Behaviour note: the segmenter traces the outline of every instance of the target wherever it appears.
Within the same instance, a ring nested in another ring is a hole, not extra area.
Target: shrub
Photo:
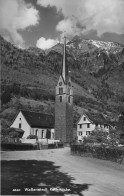
[[[75,154],[86,155],[84,156],[88,155],[89,157],[89,155],[96,158],[104,159],[118,162],[118,160],[122,160],[123,162],[124,154],[124,148],[122,147],[116,147],[101,145],[85,144],[79,145],[80,144],[76,145],[71,145],[71,152]]]
[[[107,133],[101,130],[96,130],[92,132],[90,136],[89,136],[84,139],[84,143],[108,143],[107,137]]]
[[[55,143],[53,144],[48,144],[48,149],[52,149],[56,148],[56,144]]]
[[[9,136],[12,138],[19,138],[20,134],[21,133],[19,133],[13,128],[8,129],[11,130],[9,132]]]
[[[1,144],[2,151],[3,150],[16,150],[14,151],[23,150],[37,150],[38,148],[38,146],[36,145],[31,144],[19,143],[5,143]]]
[[[124,139],[120,139],[119,142],[119,144],[124,145]]]
[[[30,135],[26,138],[29,139],[34,139],[38,140],[38,137],[35,135]]]
[[[1,141],[2,143],[11,142],[16,142],[14,141],[18,142],[17,141],[19,142],[19,138],[21,138],[23,134],[23,132],[17,132],[15,128],[9,128],[7,129],[2,129],[1,132]]]
[[[2,128],[1,131],[1,135],[4,136],[8,136],[9,135],[9,131],[11,130]]]
[[[63,148],[64,146],[65,145],[61,142],[58,143],[58,148]]]
[[[65,147],[64,146],[62,142],[57,142],[53,144],[48,144],[48,149],[61,148]]]

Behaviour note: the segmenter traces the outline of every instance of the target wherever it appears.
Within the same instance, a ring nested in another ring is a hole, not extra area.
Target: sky
[[[36,47],[43,49],[47,49],[62,41],[65,35],[69,41],[76,35],[78,35],[85,39],[92,39],[106,41],[111,41],[115,42],[124,43],[124,0],[0,0],[0,34],[8,41],[14,44],[19,47],[23,48],[27,48],[31,46]]]

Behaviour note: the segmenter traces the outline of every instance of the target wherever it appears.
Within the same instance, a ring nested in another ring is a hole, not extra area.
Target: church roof
[[[32,128],[54,128],[54,117],[51,115],[41,113],[29,111],[23,111],[25,110],[21,111],[27,121]]]

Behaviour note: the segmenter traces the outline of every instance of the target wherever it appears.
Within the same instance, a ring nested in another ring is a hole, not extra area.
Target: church
[[[71,81],[71,77],[70,79],[68,67],[66,59],[66,38],[64,38],[63,58],[62,69],[62,71],[57,84],[56,86],[55,101],[55,139],[58,140],[62,141],[64,143],[70,143],[73,139],[73,87]]]
[[[11,127],[24,129],[24,133],[23,137],[26,138],[30,135],[36,135],[39,139],[43,139],[46,138],[47,131],[49,130],[51,135],[49,139],[58,140],[66,144],[66,143],[70,143],[73,139],[73,89],[70,76],[69,75],[68,66],[66,60],[66,38],[64,38],[63,57],[62,69],[55,91],[55,118],[54,120],[52,116],[40,113],[38,113],[30,111],[19,111],[17,115],[12,123]]]

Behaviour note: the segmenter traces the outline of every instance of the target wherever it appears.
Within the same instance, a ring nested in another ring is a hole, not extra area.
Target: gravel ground
[[[58,168],[59,172],[70,175],[74,186],[76,184],[81,185],[85,184],[88,188],[83,190],[82,193],[77,193],[63,194],[66,195],[70,195],[97,196],[124,196],[124,164],[120,164],[108,161],[101,160],[92,158],[76,156],[72,156],[70,153],[70,149],[67,147],[60,149],[41,150],[33,151],[10,151],[2,152],[1,155],[2,160],[6,161],[15,160],[30,160],[45,161],[49,161],[54,162],[55,167],[56,166],[60,166]]]

